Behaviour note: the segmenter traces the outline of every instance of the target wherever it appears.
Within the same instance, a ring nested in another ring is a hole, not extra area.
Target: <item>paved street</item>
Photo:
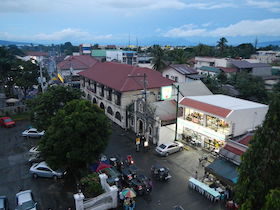
[[[59,209],[64,210],[69,207],[74,208],[73,192],[76,192],[76,187],[72,178],[68,176],[64,179],[56,181],[51,179],[46,179],[42,178],[34,179],[30,176],[29,172],[28,157],[27,153],[30,148],[38,142],[38,139],[26,139],[20,136],[21,132],[27,128],[31,124],[27,121],[18,121],[16,127],[7,129],[5,128],[0,128],[0,140],[1,144],[0,151],[0,195],[7,195],[11,210],[15,208],[15,194],[20,190],[26,190],[31,189],[34,195],[35,201],[38,202],[38,209],[46,209],[51,208],[55,210]]]
[[[124,156],[132,154],[135,161],[135,164],[143,174],[150,175],[150,168],[153,164],[158,163],[162,164],[170,169],[172,178],[167,182],[163,182],[153,181],[154,188],[153,189],[152,195],[145,196],[136,198],[136,209],[171,210],[176,205],[181,205],[184,209],[193,210],[204,210],[208,209],[215,210],[223,209],[221,203],[215,204],[212,203],[195,191],[191,190],[187,187],[187,181],[190,176],[195,176],[195,171],[198,170],[198,176],[203,176],[204,172],[202,166],[199,166],[198,158],[202,155],[202,151],[198,151],[193,149],[173,154],[168,157],[160,157],[154,154],[153,149],[148,152],[136,152],[133,137],[129,138],[126,132],[117,126],[113,124],[113,132],[107,149],[105,153],[108,156],[116,154],[120,154]]]

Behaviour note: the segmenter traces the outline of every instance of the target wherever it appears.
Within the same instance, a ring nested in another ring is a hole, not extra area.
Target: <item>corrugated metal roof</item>
[[[92,50],[91,56],[92,55],[94,57],[106,57],[106,50]]]
[[[190,67],[189,67],[185,64],[171,64],[170,67],[182,74],[184,75],[193,74],[198,74],[198,72],[194,69]]]
[[[218,68],[206,66],[201,66],[203,67],[199,67],[200,70],[212,72],[219,73],[221,70]]]

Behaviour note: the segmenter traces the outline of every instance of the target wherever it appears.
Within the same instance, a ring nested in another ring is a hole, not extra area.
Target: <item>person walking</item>
[[[135,202],[133,198],[132,197],[129,201],[129,210],[134,210],[135,208]]]
[[[123,205],[125,197],[124,196],[122,192],[122,188],[119,193],[119,199],[120,205]]]
[[[152,192],[153,184],[152,180],[153,179],[149,178],[148,182],[150,190],[150,192]]]
[[[129,198],[125,198],[124,203],[123,201],[124,210],[129,210],[130,208],[130,202]]]

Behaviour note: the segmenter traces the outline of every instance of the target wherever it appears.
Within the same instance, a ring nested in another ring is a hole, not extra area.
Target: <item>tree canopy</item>
[[[46,92],[39,95],[35,98],[28,101],[27,104],[30,109],[31,113],[31,118],[33,123],[38,129],[42,129],[46,130],[49,126],[51,123],[51,119],[58,111],[61,108],[68,102],[74,99],[79,99],[81,96],[81,91],[77,90],[70,87],[57,86],[48,88]]]
[[[43,156],[50,165],[56,168],[67,167],[74,169],[83,169],[96,161],[101,153],[105,150],[110,132],[110,123],[104,113],[100,108],[86,100],[74,100],[67,103],[62,109],[58,110],[57,114],[52,118],[51,123],[45,135],[40,142],[39,146]]]
[[[165,53],[164,55],[164,50],[158,45],[154,45],[152,51],[153,60],[152,61],[153,65],[153,69],[157,70],[158,71],[162,70],[166,65],[164,59]]]
[[[264,205],[273,206],[276,202],[278,203],[277,208],[271,208],[274,209],[279,209],[279,191],[277,191],[278,201],[274,199],[272,204],[270,198],[272,195],[270,191],[280,187],[280,166],[279,162],[280,158],[280,108],[280,94],[275,94],[270,104],[268,112],[262,126],[258,128],[250,143],[249,149],[242,155],[242,161],[239,167],[239,178],[235,190],[235,197],[243,210],[256,209],[266,209]]]

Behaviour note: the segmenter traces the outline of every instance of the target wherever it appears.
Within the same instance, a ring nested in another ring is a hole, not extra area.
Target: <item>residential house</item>
[[[138,63],[138,53],[135,51],[131,51],[113,50],[107,50],[106,53],[106,61],[110,62],[112,61],[121,63],[126,64],[133,65],[137,65]]]
[[[264,63],[249,63],[248,61],[242,60],[230,60],[229,62],[230,67],[235,68],[236,68],[238,73],[239,72],[245,71],[252,74],[252,75],[257,76],[271,76],[271,65]]]
[[[81,89],[85,94],[85,98],[98,105],[110,119],[125,129],[130,129],[137,133],[145,134],[149,133],[149,138],[151,142],[156,142],[159,129],[154,122],[154,109],[150,104],[156,101],[160,100],[160,95],[161,87],[173,85],[173,81],[166,78],[162,77],[161,73],[147,68],[141,68],[134,66],[112,62],[98,62],[86,70],[79,73],[81,80]],[[146,86],[146,92],[144,91]]]
[[[280,52],[278,51],[257,51],[256,54],[252,55],[251,58],[259,60],[259,62],[263,63],[267,63],[271,64],[273,62],[277,60],[280,60]]]
[[[221,69],[219,68],[214,67],[210,66],[202,66],[198,68],[197,71],[200,75],[202,75],[214,77],[218,75],[221,71]]]
[[[57,64],[57,72],[63,77],[66,84],[74,86],[79,86],[80,82],[79,76],[78,73],[82,71],[91,67],[99,61],[96,59],[95,59],[89,55],[80,55],[78,56],[68,56],[62,61]]]
[[[185,64],[172,64],[162,70],[162,75],[165,77],[180,83],[195,80],[200,80],[201,78],[201,77],[196,70],[190,67],[189,67]]]

